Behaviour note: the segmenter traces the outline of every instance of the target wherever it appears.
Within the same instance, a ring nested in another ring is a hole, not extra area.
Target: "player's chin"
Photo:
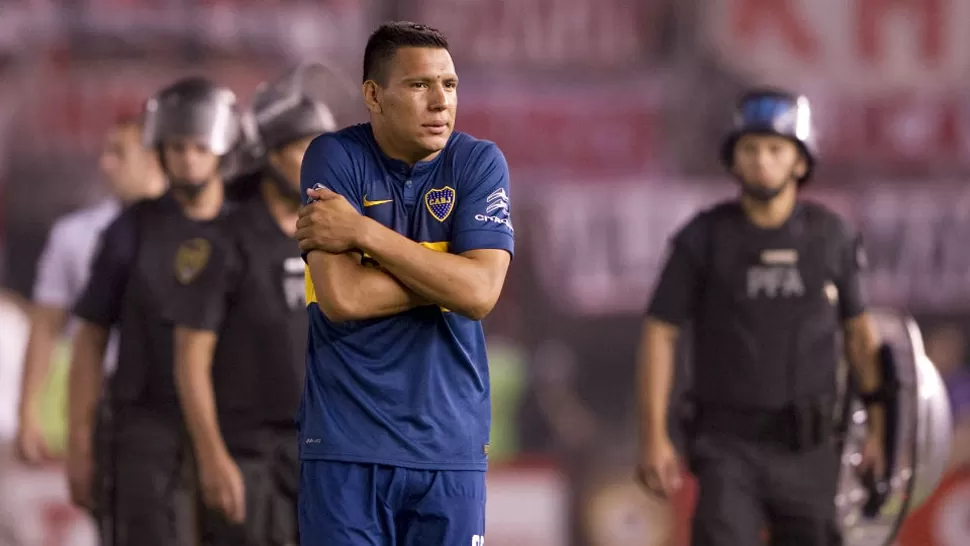
[[[431,152],[435,152],[444,149],[451,135],[452,131],[450,128],[443,128],[443,130],[425,131],[420,135],[418,139],[423,148]]]

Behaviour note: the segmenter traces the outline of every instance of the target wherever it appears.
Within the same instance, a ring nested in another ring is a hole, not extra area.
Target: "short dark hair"
[[[363,64],[363,81],[373,80],[382,85],[386,84],[386,64],[395,54],[398,49],[405,47],[417,47],[438,48],[448,50],[450,46],[445,36],[437,29],[424,25],[406,21],[383,23],[370,37],[366,45]]]

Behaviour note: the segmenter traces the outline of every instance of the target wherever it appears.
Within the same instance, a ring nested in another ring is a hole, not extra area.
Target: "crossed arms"
[[[492,310],[501,293],[513,250],[513,233],[508,217],[486,217],[499,199],[507,216],[509,179],[505,158],[494,144],[480,142],[468,152],[466,166],[457,176],[462,178],[455,196],[457,203],[452,213],[450,253],[433,250],[400,234],[361,214],[360,175],[354,159],[337,139],[325,134],[313,142],[304,157],[300,183],[311,202],[301,209],[296,236],[306,256],[310,277],[320,310],[332,321],[339,322],[389,316],[423,305],[436,305],[475,320],[481,320]],[[381,264],[379,268],[365,266],[362,262],[362,253]]]
[[[333,254],[312,248],[307,257],[310,274],[321,311],[332,321],[362,320],[395,314],[423,305],[436,304],[474,320],[481,320],[493,309],[501,292],[511,257],[505,250],[487,249],[470,250],[459,255],[432,250],[362,216],[359,248],[381,264],[381,269],[363,266],[360,253]]]

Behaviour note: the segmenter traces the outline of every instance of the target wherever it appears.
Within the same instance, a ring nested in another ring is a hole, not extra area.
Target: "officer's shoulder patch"
[[[199,237],[184,241],[179,247],[176,253],[174,267],[176,279],[183,284],[188,284],[195,280],[198,276],[205,268],[208,263],[211,256],[211,244],[207,239]]]

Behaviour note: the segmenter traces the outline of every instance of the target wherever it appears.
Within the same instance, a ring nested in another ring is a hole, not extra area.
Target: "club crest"
[[[426,207],[432,216],[440,222],[444,222],[450,215],[454,209],[456,193],[453,188],[447,186],[440,189],[432,189],[427,192],[425,196],[425,201]]]
[[[211,252],[211,245],[205,238],[194,238],[182,243],[176,252],[175,261],[175,274],[178,281],[183,284],[189,284],[204,270],[210,258]]]

